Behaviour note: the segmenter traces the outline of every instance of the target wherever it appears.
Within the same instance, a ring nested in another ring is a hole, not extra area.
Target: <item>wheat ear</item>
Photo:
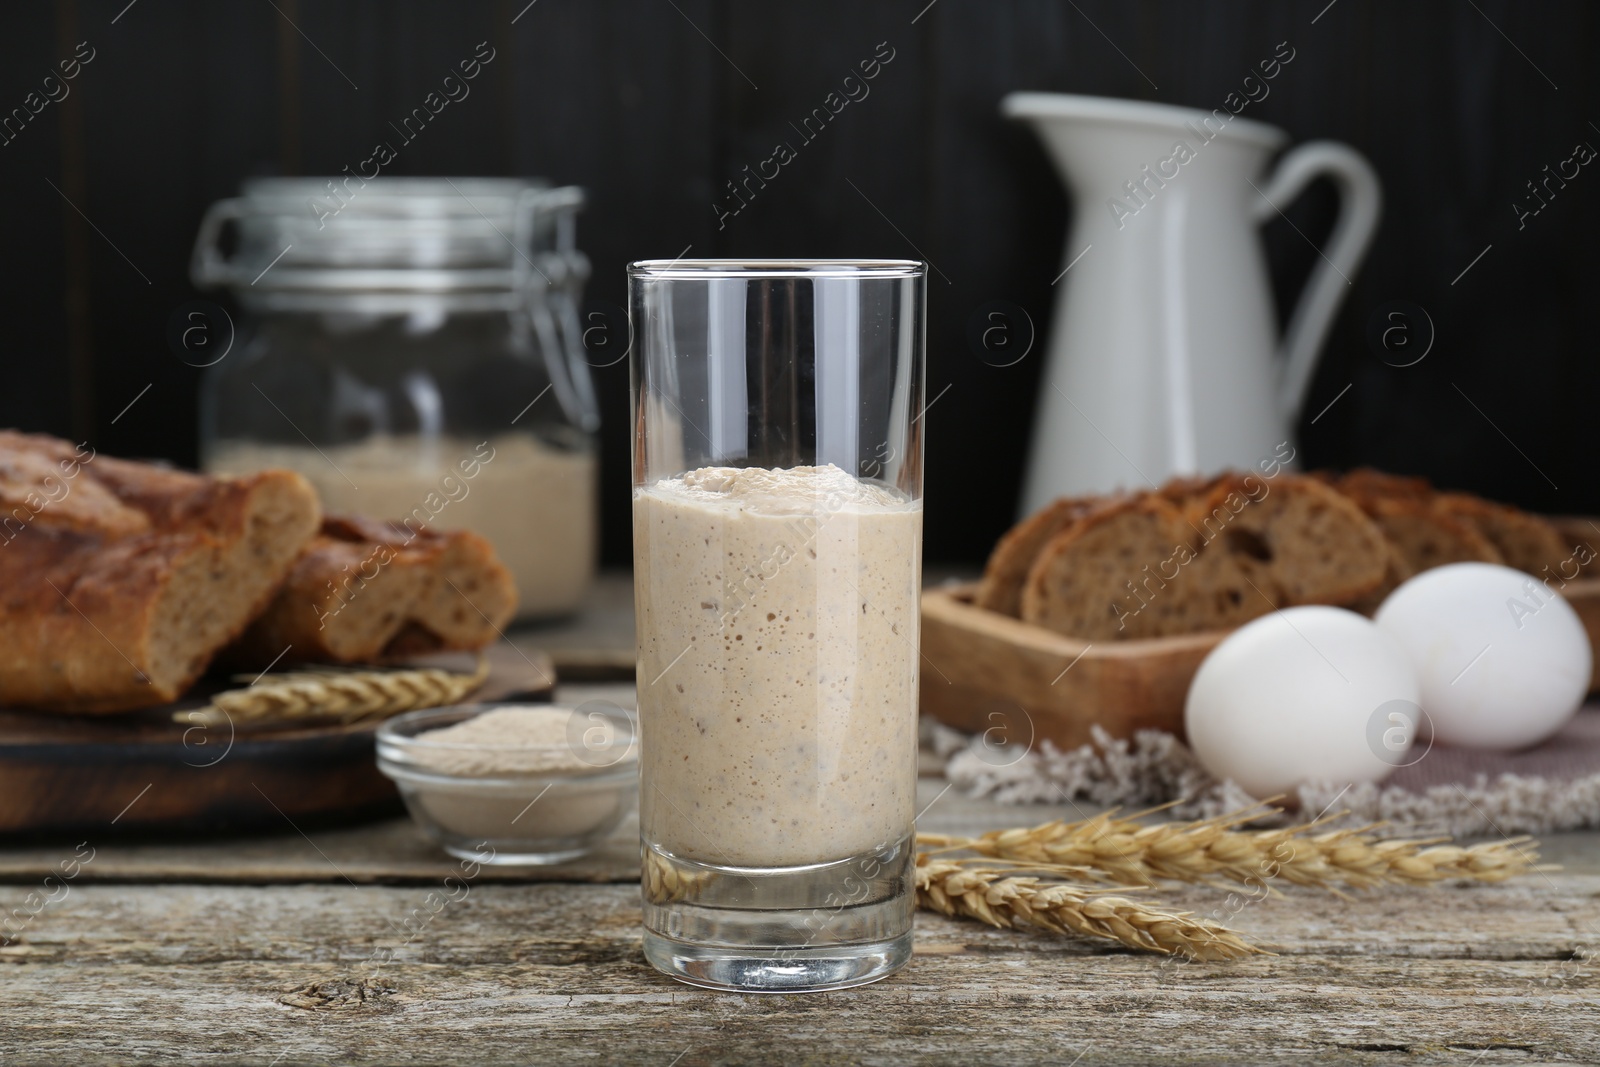
[[[1227,928],[1189,913],[1156,907],[1089,887],[1016,875],[1012,872],[923,856],[915,873],[919,906],[948,916],[972,918],[1000,928],[1036,927],[1062,934],[1072,933],[1094,938],[1112,940],[1132,948],[1202,960],[1234,960],[1263,952]]]
[[[1448,837],[1414,840],[1377,838],[1374,826],[1310,833],[1317,824],[1281,829],[1242,831],[1236,827],[1263,814],[1264,808],[1251,808],[1210,820],[1145,825],[1112,812],[1074,823],[1057,821],[1030,828],[995,831],[976,838],[918,834],[919,847],[941,849],[965,849],[982,856],[1027,864],[1084,869],[1123,885],[1148,886],[1162,880],[1202,883],[1228,881],[1256,885],[1279,881],[1300,886],[1368,888],[1386,884],[1424,885],[1458,878],[1494,883],[1537,868],[1537,845],[1525,836],[1467,847],[1450,844]]]
[[[462,674],[434,668],[396,669],[391,670],[318,668],[284,673],[262,683],[215,694],[209,707],[173,713],[174,722],[213,726],[242,722],[331,718],[345,722],[390,716],[405,711],[456,703],[479,687],[488,675],[488,662],[481,657],[473,674]]]

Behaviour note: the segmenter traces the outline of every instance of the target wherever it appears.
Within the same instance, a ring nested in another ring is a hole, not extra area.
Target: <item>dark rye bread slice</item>
[[[1145,495],[1119,492],[1107,495],[1059,499],[1015,526],[1002,537],[989,557],[975,600],[977,606],[1020,618],[1022,590],[1028,574],[1041,549],[1070,525],[1105,507],[1122,504]],[[1184,505],[1192,497],[1208,491],[1228,475],[1175,477],[1153,491],[1169,502]]]
[[[1214,575],[1197,571],[1196,534],[1181,508],[1160,494],[1152,493],[1103,507],[1073,523],[1052,538],[1037,555],[1021,590],[1020,617],[1025,621],[1064,634],[1090,640],[1127,639],[1214,628],[1236,612],[1242,622],[1243,580],[1236,580],[1233,587],[1219,586]]]
[[[321,532],[296,563],[278,596],[226,655],[231,665],[261,669],[272,663],[362,663],[445,650],[476,650],[492,643],[516,609],[514,579],[482,537],[467,531],[440,531],[354,517],[325,519]]]
[[[977,606],[1015,617],[1020,615],[1023,584],[1041,549],[1068,526],[1114,501],[1106,497],[1061,498],[1016,525],[1000,539],[990,556],[975,601]]]
[[[1333,485],[1365,511],[1397,548],[1410,574],[1449,563],[1473,561],[1499,563],[1505,561],[1494,543],[1474,523],[1438,506],[1435,492],[1424,479],[1392,475],[1361,468],[1336,479]]]
[[[1556,577],[1558,568],[1573,555],[1575,546],[1569,544],[1555,525],[1544,519],[1519,509],[1464,493],[1439,493],[1435,499],[1436,507],[1448,514],[1472,525],[1496,547],[1506,565],[1533,575],[1543,577],[1547,569]]]
[[[977,606],[1020,618],[1023,586],[1034,562],[1045,545],[1069,526],[1108,506],[1125,503],[1143,495],[1121,492],[1109,495],[1061,498],[1016,525],[1002,537],[989,557],[975,600]],[[1191,496],[1208,491],[1227,475],[1173,478],[1154,491],[1170,502],[1184,505]]]
[[[14,506],[0,546],[0,705],[71,712],[117,712],[175,701],[271,599],[320,521],[313,488],[298,474],[279,470],[226,480],[104,457],[51,438],[0,432],[0,456],[8,457],[8,504],[28,470],[40,479],[25,523]],[[44,483],[40,458],[56,466],[56,483]]]
[[[1376,499],[1387,502],[1391,526],[1402,526],[1392,513],[1406,513],[1412,520],[1413,536],[1407,540],[1405,553],[1412,573],[1446,563],[1468,561],[1498,562],[1541,577],[1546,569],[1571,571],[1581,565],[1573,558],[1581,537],[1569,544],[1569,537],[1552,521],[1511,506],[1466,493],[1437,491],[1424,479],[1386,474],[1369,469],[1358,469],[1338,478],[1338,487],[1364,505]],[[1429,524],[1417,519],[1414,510],[1392,503],[1397,500],[1428,508]]]
[[[1234,475],[1219,481],[1191,514],[1208,545],[1220,539],[1245,576],[1279,607],[1318,603],[1340,603],[1366,595],[1381,584],[1391,554],[1381,530],[1349,499],[1314,478],[1281,473],[1271,480],[1252,475]]]
[[[1556,516],[1542,517],[1555,527],[1568,548],[1568,554],[1555,569],[1555,576],[1567,581],[1579,576],[1594,577],[1600,570],[1600,526],[1594,519],[1584,516]]]
[[[1176,635],[1236,626],[1280,607],[1306,603],[1338,603],[1365,595],[1382,582],[1387,558],[1381,532],[1351,503],[1314,479],[1284,474],[1270,480],[1238,474],[1212,481],[1201,499],[1158,492],[1097,512],[1062,531],[1042,549],[1024,585],[1021,613],[1023,620],[1088,641]]]

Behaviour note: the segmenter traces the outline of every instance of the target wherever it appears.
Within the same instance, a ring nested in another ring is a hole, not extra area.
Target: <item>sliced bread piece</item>
[[[1412,573],[1449,563],[1466,561],[1503,562],[1501,554],[1492,541],[1472,523],[1438,506],[1432,488],[1422,479],[1390,475],[1368,469],[1359,469],[1338,479],[1336,487],[1371,517],[1395,545]]]
[[[515,582],[486,539],[469,531],[456,530],[443,533],[445,546],[435,570],[437,580],[418,602],[411,621],[438,640],[437,649],[477,649],[492,643],[516,611],[517,601]]]
[[[1209,546],[1218,540],[1248,579],[1278,607],[1317,603],[1340,603],[1367,595],[1382,584],[1390,555],[1383,533],[1352,501],[1314,478],[1284,473],[1270,480],[1251,475],[1233,476],[1218,481],[1199,502],[1194,518]]]
[[[410,619],[416,604],[436,582],[433,566],[443,551],[443,539],[426,532],[408,544],[389,525],[339,517],[325,518],[320,532],[298,559],[279,594],[224,656],[229,664],[243,669],[311,662],[373,662],[381,658],[388,644]]]
[[[1041,549],[1067,526],[1085,517],[1108,502],[1107,498],[1100,497],[1061,498],[1016,525],[1000,539],[988,560],[975,602],[980,607],[1015,617],[1020,615],[1023,585]]]
[[[1236,570],[1230,587],[1226,575],[1197,575],[1197,535],[1179,506],[1154,493],[1101,508],[1060,532],[1041,549],[1025,581],[1021,598],[1021,619],[1048,629],[1088,640],[1129,639],[1227,626],[1237,613],[1248,589]]]
[[[1557,516],[1542,517],[1555,527],[1568,548],[1568,557],[1557,569],[1557,576],[1567,581],[1577,576],[1594,577],[1600,570],[1600,526],[1594,519],[1584,516]]]
[[[1473,526],[1493,544],[1507,565],[1533,575],[1543,577],[1547,568],[1553,573],[1574,554],[1574,546],[1569,545],[1555,525],[1539,517],[1516,508],[1464,493],[1440,493],[1435,499],[1436,506],[1446,513]],[[1574,577],[1577,572],[1575,568],[1566,578]]]
[[[435,651],[480,649],[493,642],[516,609],[515,581],[484,538],[467,531],[440,531],[352,517],[326,519],[320,534],[298,561],[279,595],[228,653],[229,662],[241,667],[263,667],[271,663],[345,663],[372,662]]]

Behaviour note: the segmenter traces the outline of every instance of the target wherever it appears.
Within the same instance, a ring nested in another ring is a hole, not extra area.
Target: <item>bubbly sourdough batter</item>
[[[921,505],[833,466],[784,469],[703,468],[635,491],[634,520],[642,768],[641,819],[645,839],[674,855],[703,862],[739,866],[797,866],[862,854],[906,836],[914,819],[921,528]]]

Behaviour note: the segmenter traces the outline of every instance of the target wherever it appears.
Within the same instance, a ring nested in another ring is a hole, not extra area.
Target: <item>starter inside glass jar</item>
[[[356,443],[321,447],[235,442],[221,443],[206,462],[209,472],[231,476],[269,468],[287,468],[303,474],[315,486],[327,514],[356,514],[446,529],[468,529],[486,538],[516,580],[521,618],[564,614],[577,608],[594,574],[596,549],[596,457],[592,450],[563,450],[525,434],[503,434],[480,442],[448,437],[378,434]]]

